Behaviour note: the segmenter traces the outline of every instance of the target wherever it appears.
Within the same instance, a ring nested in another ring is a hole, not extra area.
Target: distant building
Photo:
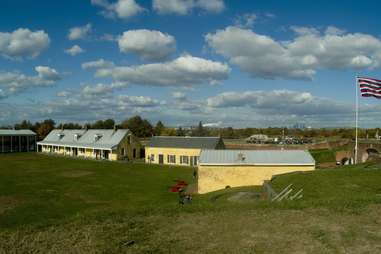
[[[227,187],[233,187],[257,185],[262,185],[265,180],[269,180],[275,175],[298,171],[310,171],[315,169],[315,161],[309,152],[300,150],[202,150],[197,173],[197,183],[198,193],[205,193],[223,189]]]
[[[145,150],[146,158],[146,163],[167,164],[177,165],[192,166],[196,166],[200,155],[201,149],[224,149],[225,146],[221,138],[217,137],[186,137],[164,136],[156,136],[151,138],[151,139]]]
[[[36,135],[33,131],[29,130],[13,130],[1,129],[0,132],[0,152],[4,153],[9,152],[23,152],[36,151]]]
[[[133,160],[141,157],[143,151],[139,142],[135,136],[128,129],[120,129],[116,130],[108,129],[84,129],[66,130],[56,129],[51,131],[43,141],[37,143],[40,152],[51,153],[79,157],[110,160]]]

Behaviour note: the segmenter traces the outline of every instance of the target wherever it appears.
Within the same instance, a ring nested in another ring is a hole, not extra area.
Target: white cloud
[[[137,4],[135,0],[118,0],[114,3],[110,3],[109,1],[105,0],[91,0],[91,3],[96,6],[102,7],[103,9],[104,10],[100,13],[104,16],[108,18],[114,18],[127,19],[137,15],[145,11],[145,9],[138,4]]]
[[[204,11],[213,13],[217,13],[221,12],[225,9],[225,5],[223,0],[153,0],[153,9],[160,14],[170,14],[185,15],[189,13],[194,9],[197,8]]]
[[[76,45],[75,45],[70,48],[65,50],[65,53],[70,54],[68,55],[74,56],[82,53],[85,52],[80,46]]]
[[[258,34],[251,30],[231,26],[222,30],[218,30],[214,33],[210,33],[205,36],[206,43],[217,53],[229,59],[230,63],[237,65],[244,71],[255,77],[259,77],[269,79],[312,79],[318,69],[328,69],[332,70],[349,69],[378,68],[381,66],[381,41],[371,35],[358,33],[346,34],[341,30],[330,26],[323,34],[318,30],[314,28],[298,27],[292,27],[292,30],[296,32],[296,36],[293,40],[284,42],[277,41],[268,36]]]
[[[186,97],[184,92],[182,92],[176,91],[178,92],[174,92],[171,94],[173,98],[178,99],[185,99]]]
[[[84,97],[104,96],[111,94],[113,90],[112,86],[99,83],[94,86],[86,85],[82,90],[82,95],[86,96]]]
[[[230,69],[228,65],[220,62],[216,62],[188,55],[184,55],[172,61],[161,63],[156,63],[133,66],[118,66],[110,68],[102,68],[97,70],[96,75],[99,77],[104,77],[111,76],[115,82],[125,82],[138,85],[167,86],[184,86],[199,85],[207,83],[212,84],[227,79],[230,72]]]
[[[0,54],[4,57],[13,59],[34,58],[41,54],[41,52],[48,48],[50,41],[48,34],[43,31],[44,30],[33,31],[24,28],[20,28],[10,33],[6,32],[0,32]]]
[[[55,69],[45,66],[38,66],[34,68],[38,75],[34,76],[28,76],[19,72],[0,72],[0,86],[1,94],[0,98],[3,98],[20,93],[28,89],[38,87],[45,87],[54,85],[57,81],[61,79],[60,75]]]
[[[347,104],[341,103],[331,99],[316,97],[308,92],[302,92],[286,90],[278,90],[266,91],[256,90],[258,91],[234,92],[225,92],[209,98],[207,100],[207,105],[212,108],[222,108],[249,107],[256,111],[265,114],[294,115],[304,116],[305,115],[320,115],[346,113],[353,113],[353,107]]]
[[[148,60],[161,60],[166,58],[176,50],[176,42],[174,37],[168,34],[165,34],[159,31],[142,29],[137,30],[132,30],[124,32],[122,36],[119,37],[118,42],[119,47],[121,52],[128,53],[134,53],[138,55],[142,58]]]
[[[68,35],[68,39],[71,40],[77,40],[84,39],[88,37],[92,30],[92,26],[89,22],[87,25],[70,28]]]
[[[247,13],[237,16],[235,20],[234,21],[235,26],[245,28],[251,28],[254,24],[258,17],[255,13]]]
[[[86,62],[81,65],[82,69],[105,69],[110,68],[114,66],[114,63],[110,61],[107,61],[103,59],[98,59],[98,60],[87,62]]]

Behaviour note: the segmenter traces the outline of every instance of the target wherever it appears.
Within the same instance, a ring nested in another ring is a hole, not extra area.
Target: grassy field
[[[334,163],[336,159],[335,156],[335,151],[330,149],[316,149],[314,150],[310,150],[311,155],[313,156],[316,162],[317,163],[319,164],[323,163],[327,163],[331,162]]]
[[[192,181],[192,169],[188,168],[109,162],[90,161],[40,155],[31,153],[0,155],[0,253],[381,253],[381,167],[377,164],[366,164],[335,169],[318,170],[310,173],[294,173],[276,177],[272,182],[274,189],[280,190],[292,182],[296,189],[304,188],[304,197],[300,201],[273,203],[254,198],[236,199],[237,194],[260,192],[260,187],[249,187],[225,190],[205,195],[195,196],[192,205],[178,205],[178,196],[168,190],[178,179]]]

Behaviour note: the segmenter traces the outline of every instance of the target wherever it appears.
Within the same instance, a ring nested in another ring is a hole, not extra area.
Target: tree
[[[154,134],[158,136],[162,135],[162,133],[165,128],[164,124],[160,121],[158,121],[154,129]]]
[[[81,125],[77,123],[62,123],[58,125],[57,128],[60,129],[82,129],[82,125]]]
[[[32,130],[33,129],[33,125],[30,121],[24,120],[19,124],[15,124],[14,128],[17,130],[20,129],[28,129]]]
[[[192,136],[198,136],[202,137],[203,136],[207,136],[207,132],[204,128],[201,121],[200,121],[197,128],[196,129],[192,131]]]
[[[154,131],[153,127],[152,126],[148,120],[144,119],[144,120],[139,116],[138,115],[123,121],[121,125],[122,128],[125,128],[131,130],[133,134],[139,137],[149,137],[153,135]]]
[[[177,129],[176,130],[176,136],[185,136],[186,134],[184,130],[183,130],[181,126]]]
[[[99,120],[92,124],[87,124],[87,127],[90,129],[113,129],[115,125],[115,121],[112,119],[108,119],[104,120]]]
[[[55,122],[51,119],[47,119],[42,122],[37,130],[37,134],[39,138],[39,139],[43,139],[53,130],[55,126]]]

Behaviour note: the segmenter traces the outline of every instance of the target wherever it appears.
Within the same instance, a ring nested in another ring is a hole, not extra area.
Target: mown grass
[[[29,153],[0,155],[0,253],[207,253],[379,253],[381,249],[381,183],[381,170],[378,164],[368,164],[304,173],[293,173],[276,177],[271,184],[278,191],[292,182],[295,190],[303,188],[304,199],[292,202],[271,203],[258,199],[251,199],[234,202],[229,198],[240,192],[261,192],[261,187],[245,187],[219,191],[205,195],[196,195],[191,205],[182,206],[178,204],[178,195],[168,191],[177,179],[192,181],[192,169],[188,168],[112,162],[91,161],[41,155]]]
[[[330,149],[313,149],[315,150],[310,150],[310,152],[313,157],[318,164],[324,163],[335,162],[335,151],[334,151]]]

